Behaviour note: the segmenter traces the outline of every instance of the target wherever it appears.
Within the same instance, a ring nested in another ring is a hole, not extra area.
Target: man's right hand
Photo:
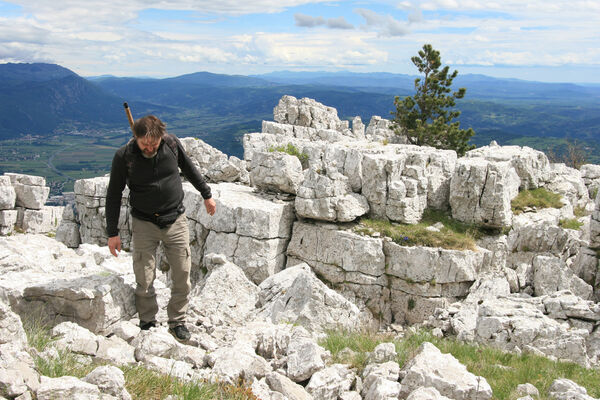
[[[113,256],[117,257],[118,255],[117,251],[120,252],[121,250],[121,241],[119,236],[117,235],[118,236],[109,237],[108,242],[108,246],[110,251]]]

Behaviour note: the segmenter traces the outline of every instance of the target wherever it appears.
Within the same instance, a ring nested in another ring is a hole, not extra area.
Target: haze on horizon
[[[414,75],[418,73],[410,60],[426,42],[441,52],[443,63],[459,70],[460,74],[476,73],[492,76],[551,82],[600,83],[600,0],[534,0],[530,1],[460,0],[343,1],[329,0],[258,0],[253,2],[190,0],[91,0],[87,1],[0,0],[0,62],[43,62],[59,64],[83,76],[99,75],[169,77],[200,71],[217,73],[251,75],[281,70],[314,71],[388,72]]]

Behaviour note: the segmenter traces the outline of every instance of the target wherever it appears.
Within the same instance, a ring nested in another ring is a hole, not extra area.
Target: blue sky
[[[466,0],[336,1],[302,0],[209,1],[203,0],[59,0],[0,0],[0,62],[46,62],[59,64],[84,76],[99,75],[168,77],[200,71],[231,74],[255,74],[280,70],[383,72],[417,74],[410,60],[426,42],[441,52],[443,63],[459,70],[459,74],[478,73],[493,76],[555,82],[600,82],[600,0]]]

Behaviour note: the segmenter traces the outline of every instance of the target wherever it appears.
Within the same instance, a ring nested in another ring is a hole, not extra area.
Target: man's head
[[[134,123],[133,130],[136,141],[144,156],[148,158],[153,157],[156,153],[163,137],[166,133],[166,126],[160,119],[152,115],[148,115],[139,119]]]

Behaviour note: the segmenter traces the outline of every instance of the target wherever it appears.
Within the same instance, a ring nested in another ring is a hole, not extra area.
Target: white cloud
[[[312,27],[325,26],[332,29],[354,29],[353,25],[346,21],[346,19],[342,16],[335,18],[326,19],[320,16],[315,17],[299,13],[295,13],[294,16],[296,26],[312,28]]]
[[[296,13],[294,16],[296,26],[305,27],[313,27],[325,25],[326,21],[323,17],[314,17],[300,13]]]
[[[366,25],[365,26],[366,29],[373,29],[379,32],[381,36],[386,36],[390,37],[397,36],[403,36],[409,34],[410,32],[406,23],[401,22],[388,15],[383,15],[368,9],[364,9],[356,9],[355,12],[362,16],[365,20]]]

